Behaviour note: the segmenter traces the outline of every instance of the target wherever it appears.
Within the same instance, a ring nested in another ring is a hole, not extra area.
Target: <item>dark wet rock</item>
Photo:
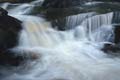
[[[93,1],[98,1],[109,2],[120,2],[120,0],[90,0]]]
[[[19,36],[18,38],[19,35],[19,31],[20,32],[22,28],[21,23],[22,22],[17,19],[8,15],[7,13],[8,13],[7,11],[1,8],[0,9],[0,64],[12,64],[17,65],[21,59],[21,57],[17,57],[13,56],[14,55],[10,52],[7,51],[12,48],[13,48],[18,45]]]
[[[22,3],[34,1],[35,0],[0,0],[0,3],[6,2],[17,3]]]
[[[5,51],[1,50],[0,53],[0,66],[19,66],[25,64],[26,64],[26,63],[28,60],[31,61],[39,59],[39,57],[42,57],[37,54],[37,53],[30,51],[25,52],[27,51],[25,51],[15,52],[11,50],[3,50]],[[22,53],[21,54],[21,52],[22,52]]]
[[[52,26],[56,29],[64,31],[63,30],[71,29],[66,26],[67,22],[68,19],[66,18],[70,16],[75,15],[82,13],[82,9],[81,11],[80,8],[74,8],[76,7],[73,8],[66,8],[62,9],[61,7],[61,9],[57,9],[57,8],[52,10],[48,10],[46,16],[46,17],[50,22],[51,20]],[[69,27],[70,27],[70,26],[69,25]]]
[[[45,0],[43,4],[41,5],[45,8],[66,8],[80,5],[81,4],[85,1],[82,0]]]
[[[42,10],[40,9],[44,10],[43,14],[47,17],[48,20],[52,20],[64,17],[77,14],[83,11],[80,7],[80,3],[81,4],[85,1],[77,0],[45,0],[40,8],[37,8],[37,10]]]
[[[86,10],[84,11],[89,11],[89,12],[93,11],[101,14],[111,12],[115,12],[120,10],[120,8],[118,7],[120,7],[119,3],[109,2],[100,2],[96,3],[98,2],[94,3],[94,2],[90,4],[84,4],[83,3],[82,8]]]
[[[60,18],[72,15],[75,15],[81,13],[94,12],[102,14],[105,13],[111,12],[120,11],[120,10],[119,6],[120,7],[119,3],[104,2],[101,3],[97,2],[99,3],[95,2],[97,3],[92,3],[88,5],[87,3],[76,6],[66,7],[50,7],[46,8],[43,6],[37,6],[32,9],[31,14],[36,14],[34,15],[39,14],[43,14],[49,18],[49,20]],[[49,0],[52,2],[54,1]],[[44,1],[43,5],[45,3]]]
[[[0,18],[0,49],[5,49],[12,48],[16,46],[18,42],[18,37],[19,33],[22,28],[21,25],[21,21],[19,21],[19,20],[8,15],[7,16],[7,12],[6,11],[1,9],[0,12],[1,13]]]
[[[106,43],[105,45],[104,43],[104,46],[101,50],[107,54],[108,54],[109,57],[120,57],[120,46],[118,45]]]
[[[113,44],[108,43],[104,44],[104,46],[101,50],[107,53],[114,52],[115,53],[120,51],[120,47],[114,44]]]
[[[105,3],[106,4],[107,3],[114,4],[112,3],[120,4],[117,2],[120,2],[119,0],[46,0],[44,1],[42,6],[45,8],[67,8],[77,6],[81,6],[87,3],[87,2],[91,3],[88,5],[92,4],[91,5],[101,4],[99,5],[103,4],[102,5]],[[105,5],[104,4],[104,6],[105,6]],[[101,7],[102,7],[102,6],[101,5]]]
[[[120,24],[120,14],[119,10],[117,11],[115,11],[113,15],[113,18],[112,23],[116,25],[113,26],[120,26],[117,24]]]
[[[45,9],[42,7],[37,6],[33,8],[29,14],[36,15],[40,15],[38,14],[42,15],[40,14],[44,15],[45,15],[45,16],[48,20],[52,20],[65,17],[67,16],[74,15],[81,13],[82,13],[85,11],[79,7],[65,8],[53,8]]]
[[[16,55],[16,53],[14,53],[8,50],[1,50],[0,53],[0,66],[18,66],[23,63],[24,59],[24,57],[22,56]]]
[[[119,44],[120,42],[120,25],[114,25],[114,42],[115,44]]]
[[[2,8],[0,8],[0,16],[7,16],[8,14],[8,12]]]

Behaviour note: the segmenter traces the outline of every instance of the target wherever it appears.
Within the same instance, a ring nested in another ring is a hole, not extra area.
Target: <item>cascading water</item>
[[[91,36],[92,33],[94,33],[96,29],[98,30],[99,29],[99,31],[98,32],[100,31],[103,32],[103,35],[105,35],[108,36],[109,34],[104,33],[104,32],[108,32],[108,31],[103,31],[104,29],[107,29],[107,30],[109,29],[109,26],[107,26],[107,25],[111,25],[112,24],[113,13],[103,14],[103,15],[97,15],[92,17],[85,20],[81,23],[82,26],[86,27],[86,31],[88,33],[88,36],[90,38],[90,40],[93,40],[96,39],[97,36],[98,39],[97,40],[105,40],[104,39],[100,37],[100,35],[99,36],[97,35],[96,37]],[[106,27],[103,28],[103,30],[100,29],[100,27],[105,26],[106,25]],[[112,28],[112,27],[111,27]],[[107,29],[108,28],[108,29]],[[111,29],[112,30],[112,29]],[[101,33],[100,33],[101,34]],[[105,37],[104,37],[105,38]]]
[[[112,13],[110,13],[103,15],[99,15],[87,18],[86,19],[82,21],[80,25],[70,30],[64,31],[58,31],[52,28],[50,24],[50,23],[39,17],[32,16],[19,14],[15,15],[16,12],[14,12],[11,15],[23,21],[23,29],[20,34],[19,46],[13,49],[12,50],[19,54],[20,53],[28,53],[28,57],[29,56],[29,52],[31,52],[38,56],[38,59],[29,63],[30,64],[26,64],[26,66],[19,69],[19,68],[14,69],[15,71],[8,72],[2,71],[5,75],[0,79],[3,80],[120,80],[120,66],[119,68],[120,63],[120,59],[118,58],[111,58],[106,54],[99,49],[103,46],[104,41],[105,42],[109,42],[110,36],[113,35],[112,27],[111,25]],[[87,29],[90,31],[85,30],[87,25]],[[91,39],[88,38],[90,37],[86,35],[90,35]],[[17,10],[19,10],[18,7]]]
[[[78,25],[79,25],[86,19],[90,17],[95,15],[97,13],[93,12],[89,12],[91,13],[85,13],[71,16],[66,17],[65,20],[66,18],[66,23],[65,27],[69,28],[73,28]]]

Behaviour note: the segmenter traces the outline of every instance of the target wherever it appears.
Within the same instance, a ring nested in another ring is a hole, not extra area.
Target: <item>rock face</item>
[[[15,45],[16,47],[16,45],[18,41],[18,34],[21,29],[22,29],[21,25],[21,21],[18,20],[8,15],[7,16],[7,11],[6,11],[1,8],[0,9],[0,49],[4,49],[13,48]]]
[[[18,43],[18,37],[19,33],[22,28],[21,25],[21,21],[17,20],[17,19],[12,17],[8,15],[7,16],[8,12],[7,11],[1,8],[0,9],[0,64],[13,64],[14,62],[14,65],[18,64],[19,60],[19,58],[15,57],[13,57],[13,54],[9,51],[7,50],[12,48],[15,47]]]
[[[120,25],[115,25],[114,30],[114,36],[115,34],[114,42],[115,44],[119,44],[120,42]]]
[[[69,7],[76,6],[84,2],[83,0],[45,0],[42,6],[46,8],[65,8]]]
[[[0,2],[8,2],[15,3],[19,3],[30,2],[34,0],[0,0]]]
[[[110,2],[120,2],[119,0],[45,0],[43,4],[43,7],[48,8],[66,8],[76,6],[80,5],[79,6],[81,5],[79,4],[84,4],[82,3],[92,1],[97,1]]]
[[[55,29],[57,25],[57,29],[60,30],[66,30],[66,28],[64,26],[65,21],[65,17],[68,16],[77,14],[81,13],[82,10],[79,8],[80,5],[86,1],[87,0],[44,0],[43,4],[42,5],[42,6],[46,11],[44,14],[46,18],[50,21],[51,21],[52,24]],[[61,23],[63,23],[62,27],[61,28]],[[57,19],[58,23],[55,22]]]

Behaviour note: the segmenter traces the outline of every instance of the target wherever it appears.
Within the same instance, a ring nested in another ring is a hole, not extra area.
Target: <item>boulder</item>
[[[104,44],[103,48],[101,50],[107,54],[111,57],[120,57],[120,49],[119,45],[107,43],[105,44]]]
[[[17,57],[13,56],[12,52],[8,51],[9,49],[13,48],[18,45],[18,39],[19,41],[18,35],[19,37],[19,32],[20,32],[22,28],[21,23],[22,22],[17,19],[13,17],[9,16],[7,11],[1,8],[0,9],[0,64],[10,64],[14,65],[12,64],[16,65],[18,64],[22,57],[18,57],[17,55]]]
[[[8,50],[1,50],[0,53],[0,66],[18,66],[24,62],[24,57],[19,55],[16,55],[16,53],[14,53]]]
[[[120,25],[115,25],[114,30],[114,42],[115,44],[119,44],[120,42]]]
[[[0,9],[0,49],[5,49],[5,50],[9,48],[12,48],[16,46],[18,42],[18,37],[19,33],[22,28],[21,25],[21,21],[20,21],[17,19],[6,14],[8,13],[8,12],[1,8]]]
[[[104,46],[101,50],[107,53],[112,52],[116,53],[116,52],[120,51],[120,49],[117,45],[108,43],[104,44]]]

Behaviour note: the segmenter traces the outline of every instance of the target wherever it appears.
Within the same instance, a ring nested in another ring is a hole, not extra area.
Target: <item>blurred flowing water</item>
[[[94,13],[90,13],[80,14],[76,16],[68,17],[67,24],[67,26],[73,27],[75,27],[70,30],[63,31],[59,31],[55,29],[53,29],[50,23],[44,19],[40,17],[32,16],[28,15],[24,15],[24,13],[29,11],[29,10],[37,2],[31,2],[33,3],[17,5],[16,7],[9,9],[10,15],[15,17],[23,21],[23,29],[20,33],[19,45],[15,48],[12,50],[19,54],[22,53],[27,52],[29,57],[29,52],[31,52],[38,56],[38,60],[32,61],[27,64],[21,68],[18,67],[12,70],[1,70],[1,73],[4,73],[4,75],[0,80],[120,80],[120,69],[119,64],[120,66],[120,60],[117,56],[112,58],[110,57],[102,51],[100,50],[104,43],[111,42],[110,40],[112,40],[114,35],[113,30],[112,24],[113,12],[109,13],[100,15],[94,15]],[[7,9],[10,4],[11,3],[4,3],[6,4],[2,4],[2,7]]]

